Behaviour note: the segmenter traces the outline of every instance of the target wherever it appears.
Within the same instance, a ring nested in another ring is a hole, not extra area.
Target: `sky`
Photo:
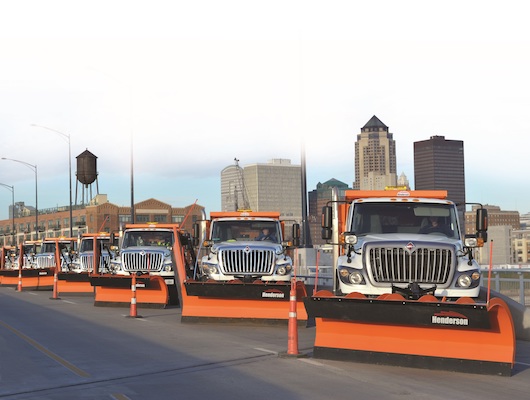
[[[13,199],[35,206],[35,169],[37,174],[39,209],[69,205],[69,160],[71,164],[73,203],[87,202],[89,194],[107,194],[109,201],[120,206],[155,198],[179,208],[198,202],[207,212],[221,209],[220,172],[237,158],[241,166],[282,158],[300,166],[304,151],[308,191],[333,177],[352,186],[354,178],[354,143],[362,127],[375,115],[388,127],[397,145],[397,175],[404,173],[414,187],[413,143],[437,135],[464,142],[467,201],[500,206],[504,210],[530,212],[530,186],[526,177],[530,138],[530,30],[524,1],[413,1],[409,0],[327,1],[152,1],[55,1],[0,1],[0,157],[21,161],[0,160],[0,220],[6,219]],[[90,190],[76,181],[77,157],[87,149],[97,157],[98,178]]]

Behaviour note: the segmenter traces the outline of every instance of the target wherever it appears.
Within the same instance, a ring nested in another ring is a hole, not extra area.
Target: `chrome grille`
[[[274,250],[242,249],[232,249],[230,250],[221,250],[219,255],[220,259],[220,264],[226,274],[232,275],[237,274],[248,275],[252,275],[256,274],[261,275],[269,275],[273,273],[274,255]]]
[[[43,255],[41,256],[37,256],[36,258],[36,262],[37,268],[46,268],[55,267],[55,257],[53,256]]]
[[[402,246],[394,246],[392,247],[371,247],[367,249],[369,269],[374,281],[378,283],[410,283],[415,282],[419,283],[440,284],[445,284],[448,280],[455,261],[454,252],[451,248],[421,247],[414,248],[411,252]]]
[[[139,252],[124,252],[122,255],[122,260],[125,271],[132,272],[160,272],[163,267],[164,256],[163,252],[159,251],[141,251]]]
[[[80,255],[80,267],[82,271],[92,271],[93,269],[93,264],[94,262],[93,257],[94,259],[93,254],[84,254]],[[99,267],[101,271],[102,270],[109,266],[110,261],[110,257],[108,255],[100,257]]]

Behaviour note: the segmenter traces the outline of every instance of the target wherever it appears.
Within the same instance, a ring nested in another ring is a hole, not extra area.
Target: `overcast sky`
[[[287,1],[52,1],[16,1],[0,1],[0,156],[37,165],[39,209],[68,204],[68,142],[63,135],[70,135],[73,180],[76,172],[76,157],[87,149],[97,156],[98,190],[117,205],[131,205],[131,158],[133,166],[135,202],[155,198],[177,207],[199,202],[208,212],[220,209],[220,172],[237,157],[242,166],[284,157],[300,165],[302,140],[305,144],[308,191],[333,177],[351,185],[354,179],[354,144],[362,126],[375,114],[393,132],[397,150],[397,174],[405,173],[414,186],[413,143],[437,135],[464,142],[467,201],[498,205],[507,210],[530,212],[530,187],[527,176],[530,129],[530,30],[524,1]],[[0,163],[0,183],[15,187],[15,200],[35,205],[34,168],[3,159]],[[11,196],[10,189],[0,187],[0,219],[7,219]],[[82,203],[82,186],[72,182],[74,202]]]

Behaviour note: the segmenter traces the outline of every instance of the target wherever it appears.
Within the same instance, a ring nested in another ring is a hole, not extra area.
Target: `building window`
[[[158,223],[166,223],[167,221],[167,216],[165,215],[155,215],[154,217],[154,221]]]
[[[141,214],[136,216],[136,221],[140,223],[143,223],[150,222],[150,217],[149,215],[145,215]]]
[[[175,223],[180,223],[184,220],[184,216],[178,215],[173,215],[172,218],[172,222]]]
[[[129,223],[131,222],[131,215],[129,214],[125,214],[127,215],[119,215],[119,220],[120,224]]]

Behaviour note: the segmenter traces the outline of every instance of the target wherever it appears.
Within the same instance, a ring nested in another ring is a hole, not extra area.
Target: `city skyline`
[[[331,178],[352,185],[354,178],[354,142],[363,125],[375,114],[388,126],[396,143],[397,176],[404,172],[413,186],[413,143],[436,135],[465,142],[466,199],[524,213],[530,212],[530,189],[524,180],[529,139],[527,110],[529,106],[530,33],[519,4],[508,0],[502,7],[475,1],[445,3],[442,9],[419,1],[363,3],[340,1],[320,5],[288,1],[268,3],[266,8],[251,2],[196,3],[161,1],[147,7],[135,2],[94,2],[80,13],[75,2],[10,2],[0,6],[0,15],[6,16],[0,26],[0,138],[3,144],[0,156],[38,165],[38,209],[68,204],[68,152],[70,143],[74,169],[76,156],[87,150],[98,157],[98,189],[117,205],[131,205],[130,171],[133,158],[135,203],[152,197],[179,207],[196,201],[210,211],[221,208],[220,171],[238,158],[242,166],[280,158],[300,165],[302,140],[305,147],[308,191]],[[0,183],[15,187],[15,200],[34,206],[34,176],[28,167],[0,160]],[[11,191],[0,188],[0,218],[8,218]],[[373,16],[377,14],[377,29],[373,29]]]

